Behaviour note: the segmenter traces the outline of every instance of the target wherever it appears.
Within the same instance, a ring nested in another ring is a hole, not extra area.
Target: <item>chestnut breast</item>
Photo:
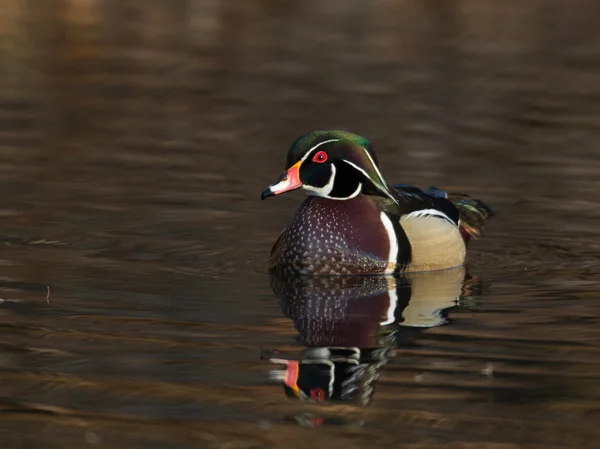
[[[313,196],[309,196],[298,209],[292,221],[280,235],[271,252],[270,269],[286,273],[315,274],[326,275],[382,273],[396,262],[388,260],[390,253],[390,238],[396,238],[394,234],[390,235],[382,222],[381,213],[367,196],[360,195],[350,200],[334,200]]]

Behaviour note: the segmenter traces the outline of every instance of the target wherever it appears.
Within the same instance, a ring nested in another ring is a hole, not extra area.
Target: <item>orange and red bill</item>
[[[299,174],[301,162],[301,160],[284,172],[278,181],[267,188],[261,195],[261,199],[263,200],[269,197],[300,188],[302,185]]]

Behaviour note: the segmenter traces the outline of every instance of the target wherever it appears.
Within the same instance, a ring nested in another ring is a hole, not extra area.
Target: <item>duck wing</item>
[[[481,200],[472,198],[468,195],[463,193],[450,193],[433,186],[426,189],[407,184],[395,184],[391,186],[401,204],[402,214],[414,214],[414,216],[429,215],[447,219],[459,227],[465,242],[471,238],[481,235],[484,223],[488,219],[495,215],[490,207]]]

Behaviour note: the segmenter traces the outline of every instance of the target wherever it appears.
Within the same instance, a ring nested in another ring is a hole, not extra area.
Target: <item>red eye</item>
[[[323,162],[327,161],[327,153],[324,151],[320,151],[316,153],[313,158],[312,161],[318,163],[325,163]]]

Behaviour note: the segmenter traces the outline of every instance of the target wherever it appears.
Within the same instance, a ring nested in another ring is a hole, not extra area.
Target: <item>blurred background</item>
[[[5,447],[198,447],[231,448],[304,447],[307,443],[332,447],[475,447],[593,447],[598,440],[600,353],[599,239],[600,161],[600,3],[596,0],[451,0],[0,0],[0,414],[0,437]],[[486,201],[497,213],[471,251],[469,268],[488,287],[453,311],[450,325],[431,329],[382,371],[377,399],[365,410],[336,405],[331,412],[365,424],[363,430],[336,424],[311,433],[288,418],[300,412],[265,375],[269,368],[258,359],[262,345],[299,350],[294,323],[284,314],[266,275],[266,260],[272,243],[303,198],[295,193],[261,203],[259,193],[280,176],[289,144],[304,131],[343,128],[372,140],[387,180],[463,191]]]

